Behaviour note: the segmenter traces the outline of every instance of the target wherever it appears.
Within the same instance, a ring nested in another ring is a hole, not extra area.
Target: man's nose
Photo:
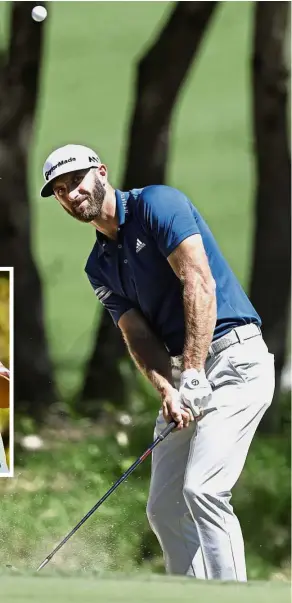
[[[79,198],[82,193],[80,190],[80,185],[79,185],[71,189],[68,196],[71,201],[75,201]]]

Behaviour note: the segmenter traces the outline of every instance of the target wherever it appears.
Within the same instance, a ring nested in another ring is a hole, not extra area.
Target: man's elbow
[[[206,296],[212,298],[216,296],[216,283],[213,277],[211,276],[206,276],[208,277],[203,277],[201,280],[201,286]]]
[[[188,288],[189,286],[194,287],[198,287],[202,289],[206,295],[212,297],[216,295],[216,282],[211,273],[211,271],[200,271],[196,270],[188,273],[185,277],[181,279],[182,284],[184,288]]]

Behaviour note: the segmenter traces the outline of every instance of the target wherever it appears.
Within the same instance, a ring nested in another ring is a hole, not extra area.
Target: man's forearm
[[[185,342],[183,356],[184,370],[192,368],[200,370],[204,367],[209,348],[212,341],[213,334],[216,323],[216,300],[215,287],[213,279],[206,280],[200,274],[189,271],[184,280],[183,295],[185,318]]]
[[[210,269],[202,238],[198,233],[183,240],[169,256],[168,260],[173,270],[183,286],[183,297],[185,321],[185,332],[183,356],[184,371],[192,368],[201,371],[204,367],[210,345],[212,340],[217,318],[216,297],[216,284]]]
[[[158,339],[148,326],[134,330],[123,332],[123,336],[127,345],[130,354],[139,370],[146,376],[159,393],[164,394],[173,384],[171,370],[170,357],[162,342]]]

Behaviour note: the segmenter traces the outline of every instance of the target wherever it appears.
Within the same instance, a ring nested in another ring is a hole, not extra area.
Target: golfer
[[[154,185],[125,192],[113,188],[109,183],[107,168],[93,150],[79,145],[68,145],[54,151],[46,160],[43,171],[45,182],[41,192],[42,197],[54,196],[67,213],[79,221],[91,224],[96,230],[96,240],[85,269],[96,296],[110,313],[115,324],[120,328],[129,351],[138,368],[150,381],[162,400],[155,427],[155,436],[174,418],[178,427],[153,453],[151,482],[146,514],[162,548],[167,572],[205,579],[246,581],[244,544],[240,525],[230,502],[232,489],[241,474],[251,442],[259,422],[272,401],[274,389],[274,359],[262,338],[260,318],[228,265],[204,219],[185,194],[169,186]]]

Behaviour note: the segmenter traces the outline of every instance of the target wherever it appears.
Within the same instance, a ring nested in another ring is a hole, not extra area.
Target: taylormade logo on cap
[[[72,161],[76,161],[76,158],[74,157],[69,157],[71,158],[60,161],[54,166],[51,167],[49,171],[45,172],[45,176],[46,180],[49,180],[49,178],[52,173],[56,168],[61,166],[67,163]]]
[[[47,197],[53,195],[52,181],[57,177],[65,173],[88,168],[91,168],[102,163],[96,153],[91,149],[82,145],[66,145],[66,146],[59,148],[50,154],[46,161],[43,168],[43,175],[46,182],[41,191],[41,197]]]

